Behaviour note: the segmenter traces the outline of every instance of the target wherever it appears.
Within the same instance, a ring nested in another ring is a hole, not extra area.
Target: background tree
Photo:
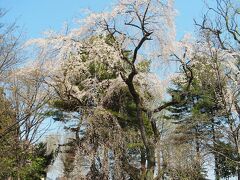
[[[233,151],[238,154],[239,148],[239,114],[237,110],[239,106],[239,83],[237,79],[239,79],[239,70],[238,66],[239,62],[239,34],[238,30],[239,20],[239,11],[238,13],[239,2],[235,1],[227,0],[215,0],[217,6],[213,7],[208,6],[208,13],[205,14],[202,23],[196,23],[200,30],[208,34],[208,39],[210,40],[212,48],[215,48],[214,53],[214,59],[220,59],[218,68],[223,76],[218,81],[220,91],[222,91],[219,98],[224,105],[225,110],[225,117],[224,130],[221,131],[224,135],[225,142],[223,146],[227,147],[230,143]],[[220,156],[224,155],[227,160],[232,158],[225,156],[230,149],[227,148],[226,152],[222,151],[224,148],[220,148],[219,151],[215,149],[215,153],[219,152]],[[237,170],[239,165],[237,165],[239,161],[237,157],[231,160],[236,163]],[[215,172],[218,180],[220,177],[220,173]],[[238,172],[238,178],[240,177],[239,170]],[[224,70],[220,68],[222,66],[224,66]],[[227,84],[222,84],[223,81]]]
[[[1,106],[0,121],[0,135],[1,157],[0,156],[1,166],[0,175],[1,179],[13,178],[26,179],[26,178],[31,179],[30,174],[39,178],[44,175],[43,171],[45,172],[48,165],[47,159],[51,160],[50,156],[46,156],[42,154],[42,157],[35,153],[40,153],[40,149],[37,149],[36,141],[40,136],[38,129],[44,118],[43,113],[43,107],[48,101],[45,90],[45,95],[42,86],[42,73],[40,76],[39,70],[32,71],[28,69],[21,68],[22,64],[21,53],[22,46],[20,37],[17,33],[15,24],[7,25],[1,23],[0,32],[0,72],[1,98],[0,102]],[[2,18],[5,14],[5,11],[1,9],[0,13]]]

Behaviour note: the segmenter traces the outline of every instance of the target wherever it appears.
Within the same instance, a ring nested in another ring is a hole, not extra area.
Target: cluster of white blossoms
[[[166,87],[166,83],[162,81],[161,82],[159,78],[156,74],[150,73],[139,73],[136,77],[135,81],[137,85],[138,89],[137,87],[138,92],[142,98],[144,104],[143,104],[145,108],[151,111],[158,107],[161,103],[163,99],[163,97]]]
[[[142,37],[143,31],[143,27],[147,32],[151,33],[151,40],[143,46],[141,53],[147,56],[152,59],[159,59],[160,55],[166,57],[173,50],[176,35],[174,21],[176,14],[174,7],[174,1],[172,0],[165,1],[153,0],[120,0],[112,7],[111,11],[102,13],[94,13],[90,12],[88,17],[80,21],[81,28],[81,32],[84,32],[88,34],[93,31],[98,34],[108,33],[109,31],[114,32],[118,34],[119,42],[124,48],[128,49],[132,49]]]
[[[25,46],[31,45],[34,49],[38,49],[37,59],[45,64],[51,64],[49,67],[49,74],[48,83],[53,86],[57,84],[59,86],[61,81],[64,85],[61,86],[63,92],[66,91],[71,92],[73,96],[79,99],[84,99],[88,97],[98,102],[100,101],[99,96],[104,91],[111,85],[111,78],[117,78],[122,74],[127,77],[129,73],[129,64],[123,60],[123,52],[128,52],[127,58],[131,61],[135,48],[145,33],[150,33],[149,40],[146,41],[139,51],[135,64],[139,63],[144,58],[146,61],[160,59],[167,59],[166,56],[173,52],[175,44],[175,31],[174,20],[176,13],[174,7],[173,0],[164,1],[156,0],[119,0],[108,12],[96,13],[90,12],[86,18],[79,20],[80,27],[71,30],[67,32],[63,31],[59,33],[51,31],[46,32],[44,38],[31,40]],[[142,92],[146,91],[150,91],[151,96],[155,98],[160,97],[163,91],[163,86],[156,76],[149,73],[145,75],[139,75],[137,79],[143,88]],[[110,32],[113,33],[113,39],[107,39]],[[148,103],[155,107],[156,102],[149,102]]]
[[[66,52],[76,46],[80,40],[91,37],[94,34],[105,34],[109,32],[106,29],[108,25],[109,30],[119,32],[119,36],[122,36],[120,44],[124,44],[126,48],[131,49],[141,37],[143,32],[141,28],[143,28],[140,20],[145,22],[144,29],[151,33],[151,41],[147,42],[146,49],[141,53],[149,55],[153,58],[159,57],[160,54],[165,54],[170,52],[174,46],[175,38],[175,31],[174,20],[176,13],[173,7],[173,0],[166,1],[152,0],[121,0],[116,3],[109,12],[95,13],[91,13],[85,18],[80,20],[80,27],[69,31],[67,35],[63,33],[57,33],[50,31],[44,35],[47,37],[43,39],[36,39],[30,42],[36,44],[40,47],[42,52],[52,49],[52,51],[58,51],[57,58],[60,58],[66,56]]]
[[[95,99],[98,103],[101,99],[97,99],[101,92],[103,92],[110,84],[112,78],[116,78],[123,67],[122,68],[122,63],[119,52],[115,50],[115,48],[111,45],[106,42],[106,37],[93,37],[84,42],[77,52],[70,53],[68,61],[64,62],[62,66],[62,76],[68,89],[71,89],[75,94],[78,99],[89,98]]]
[[[236,103],[240,97],[239,98],[240,84],[240,71],[238,61],[239,61],[240,53],[240,52],[233,52],[226,51],[222,52],[222,57],[223,61],[222,65],[224,70],[225,77],[227,80],[226,85],[227,87],[225,91],[225,98],[226,102],[228,105],[229,109],[231,109],[233,113],[236,113]]]

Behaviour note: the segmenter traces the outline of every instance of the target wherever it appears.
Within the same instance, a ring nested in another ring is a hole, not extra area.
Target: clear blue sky
[[[71,23],[74,18],[82,17],[81,9],[88,8],[95,11],[103,11],[111,5],[115,0],[0,0],[0,7],[9,10],[8,14],[4,19],[5,22],[12,22],[17,19],[17,24],[24,29],[25,35],[27,39],[29,38],[40,37],[42,32],[48,29],[60,30],[64,22]],[[178,37],[181,37],[184,33],[189,32],[193,32],[193,18],[197,18],[197,19],[201,16],[204,5],[202,0],[176,0],[176,9],[178,10],[179,14],[176,20],[176,24]]]

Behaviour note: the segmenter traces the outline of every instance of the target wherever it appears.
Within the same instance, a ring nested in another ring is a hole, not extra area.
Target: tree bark
[[[215,131],[214,120],[212,120],[212,138],[214,151],[213,156],[214,154],[214,158],[215,170],[214,168],[215,174],[215,180],[220,180],[219,163],[218,165],[219,161],[218,163],[219,160],[218,155],[215,151],[216,149],[216,136]]]
[[[146,154],[146,158],[147,166],[146,171],[144,179],[153,179],[155,163],[155,147],[153,143],[151,142],[147,136],[147,135],[144,123],[143,114],[143,110],[141,106],[141,100],[139,95],[135,89],[133,82],[133,80],[134,76],[138,73],[134,70],[136,69],[134,67],[132,71],[129,75],[127,80],[125,81],[132,96],[136,106],[136,110],[137,112],[136,117],[138,121],[139,125],[140,135],[141,133],[141,138],[143,142],[145,149]]]

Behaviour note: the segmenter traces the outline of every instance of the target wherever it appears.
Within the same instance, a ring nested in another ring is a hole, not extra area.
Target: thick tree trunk
[[[212,137],[214,152],[213,154],[214,156],[215,170],[214,168],[215,174],[215,180],[220,180],[219,164],[219,163],[218,160],[219,162],[218,154],[214,151],[216,151],[216,141],[217,143],[215,131],[214,120],[212,120]]]
[[[238,180],[240,180],[240,170],[238,166],[237,175]]]
[[[151,142],[147,136],[143,116],[143,111],[141,105],[141,100],[139,95],[135,89],[133,82],[133,79],[136,74],[137,73],[133,71],[129,76],[127,80],[125,81],[132,96],[134,100],[136,107],[137,114],[136,115],[136,119],[138,120],[140,133],[141,134],[141,138],[143,142],[145,148],[146,156],[146,160],[147,164],[146,171],[144,179],[153,179],[155,163],[155,147],[153,143]]]
[[[199,177],[201,177],[202,173],[202,168],[201,157],[200,144],[199,135],[198,126],[196,126],[195,131],[195,144],[196,148],[195,146],[196,154],[196,169]]]
[[[238,163],[237,168],[237,176],[238,180],[240,180],[240,166]],[[238,156],[237,160],[239,161],[240,159],[240,155],[239,150],[238,143],[236,143],[236,151],[238,152]]]
[[[142,139],[145,147],[146,155],[147,166],[146,170],[146,174],[145,178],[148,179],[153,179],[155,163],[155,146],[149,140],[147,136],[145,127],[143,119],[142,111],[138,104],[137,105],[137,118],[139,121],[141,136]]]
[[[146,153],[145,148],[142,148],[140,149],[141,153],[141,176],[145,174],[146,172]]]

